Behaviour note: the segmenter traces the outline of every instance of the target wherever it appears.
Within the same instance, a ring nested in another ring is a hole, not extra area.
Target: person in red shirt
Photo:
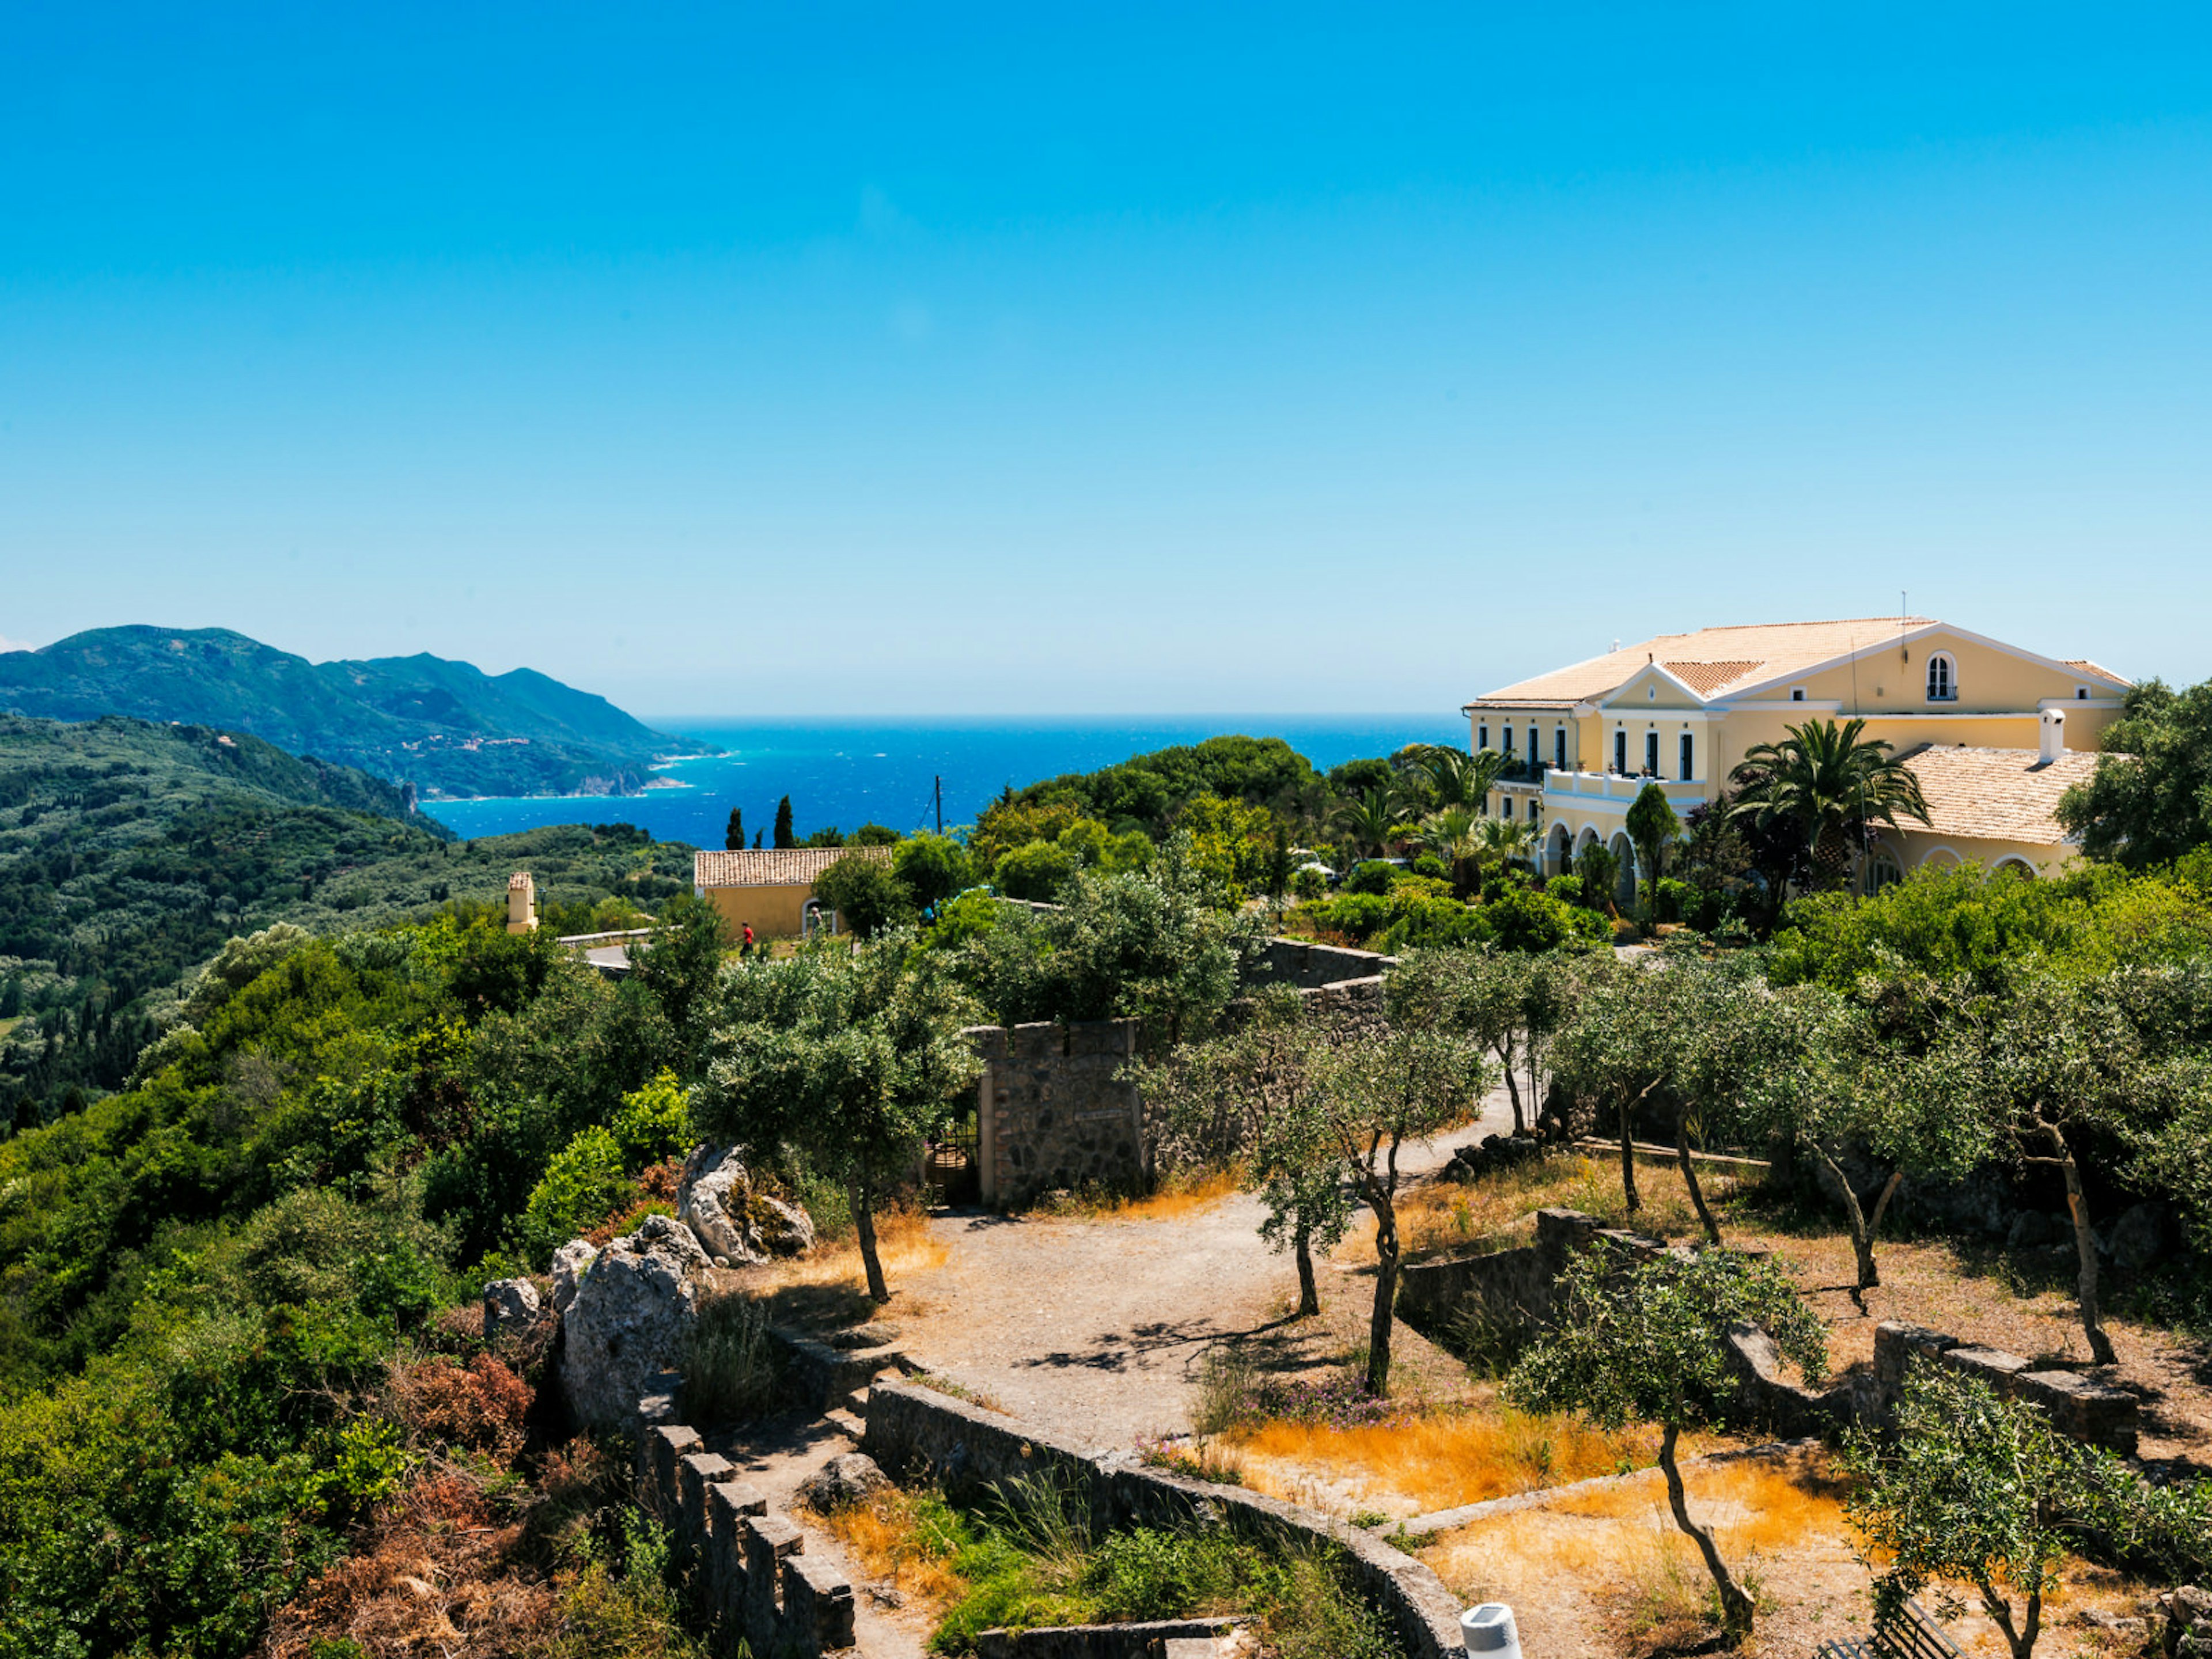
[[[754,931],[749,922],[743,924],[743,955],[749,956],[753,953],[755,943]]]

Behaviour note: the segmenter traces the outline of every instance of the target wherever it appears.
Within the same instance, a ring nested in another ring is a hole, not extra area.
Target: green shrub
[[[1382,860],[1370,860],[1356,866],[1344,884],[1346,893],[1359,895],[1388,895],[1397,883],[1401,873],[1397,867]]]
[[[643,1087],[623,1096],[611,1127],[625,1173],[634,1176],[650,1165],[687,1153],[692,1144],[688,1100],[674,1073],[664,1067]]]
[[[1298,899],[1310,902],[1320,899],[1327,893],[1327,878],[1321,870],[1310,866],[1303,866],[1293,872],[1291,880],[1291,893]]]
[[[1450,875],[1449,868],[1442,859],[1433,853],[1425,851],[1413,860],[1409,867],[1412,873],[1417,876],[1436,879],[1448,879]]]
[[[911,917],[914,908],[907,890],[885,861],[857,853],[840,859],[823,870],[815,881],[813,893],[822,903],[837,913],[842,925],[866,939]]]
[[[516,1228],[519,1243],[534,1266],[544,1267],[562,1243],[600,1224],[623,1206],[632,1191],[624,1176],[622,1149],[609,1130],[594,1126],[580,1132],[549,1164],[545,1174],[532,1190]]]
[[[1542,890],[1545,894],[1563,904],[1571,907],[1580,907],[1585,905],[1584,887],[1582,878],[1571,874],[1551,877]]]
[[[1654,897],[1654,921],[1662,922],[1680,922],[1688,919],[1688,913],[1695,905],[1698,893],[1688,883],[1674,878],[1662,878],[1656,882]]]
[[[1056,842],[1036,841],[1016,847],[1000,857],[993,871],[993,882],[999,891],[1010,897],[1036,902],[1051,902],[1079,868],[1079,857],[1072,849]]]

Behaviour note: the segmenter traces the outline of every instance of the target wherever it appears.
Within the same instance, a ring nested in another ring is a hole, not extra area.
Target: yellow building
[[[695,891],[722,917],[733,939],[750,923],[758,939],[802,936],[821,925],[837,932],[840,925],[836,912],[825,910],[814,897],[814,885],[823,872],[840,859],[857,855],[889,864],[892,851],[888,846],[818,848],[702,851],[695,854]]]
[[[1620,857],[1624,891],[1635,878],[1635,854],[1624,829],[1627,808],[1648,781],[1659,781],[1679,815],[1717,796],[1747,750],[1808,720],[1865,719],[1867,737],[1889,741],[1919,775],[1934,823],[1885,836],[1868,872],[1877,884],[1927,861],[1970,860],[2030,874],[2072,856],[2051,812],[2063,789],[2090,772],[2102,730],[2118,714],[2128,681],[2092,662],[2051,659],[1929,618],[1902,617],[1714,628],[1657,637],[1498,690],[1464,705],[1474,749],[1497,748],[1510,763],[1486,804],[1489,811],[1532,823],[1540,830],[1539,868],[1562,873],[1582,846],[1602,840]]]

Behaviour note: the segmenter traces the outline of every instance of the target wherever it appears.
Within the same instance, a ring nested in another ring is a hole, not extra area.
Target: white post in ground
[[[1464,1648],[1468,1653],[1490,1656],[1490,1659],[1522,1659],[1514,1614],[1509,1604],[1487,1602],[1462,1613],[1461,1628]]]

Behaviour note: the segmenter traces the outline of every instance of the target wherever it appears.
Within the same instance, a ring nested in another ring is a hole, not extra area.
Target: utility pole
[[[943,833],[942,794],[941,775],[936,775],[933,779],[936,830],[937,835],[941,837]]]

